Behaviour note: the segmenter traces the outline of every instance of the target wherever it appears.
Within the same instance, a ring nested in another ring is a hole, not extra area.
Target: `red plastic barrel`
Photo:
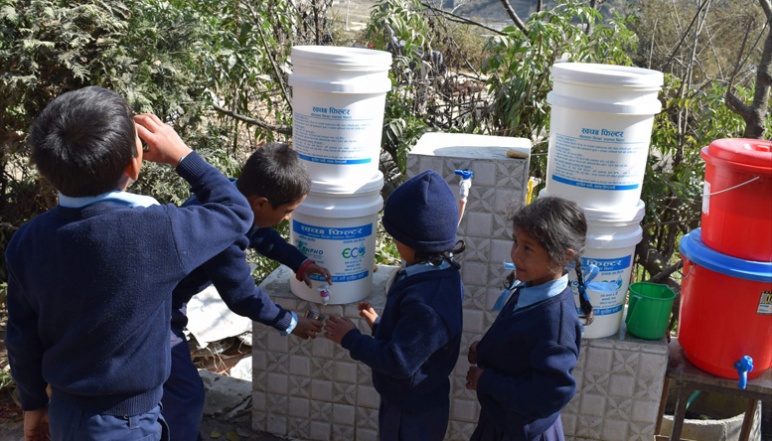
[[[701,219],[702,239],[706,245],[721,253],[743,259],[768,262],[772,261],[772,142],[755,139],[729,138],[716,140],[701,150],[701,154],[706,163],[705,178]]]
[[[772,262],[758,262],[739,259],[719,253],[705,245],[700,239],[700,228],[684,236],[679,243],[684,264],[678,326],[678,339],[688,360],[700,369],[721,377],[735,379],[742,378],[735,365],[746,356],[752,357],[753,370],[745,373],[748,380],[761,376],[764,370],[772,367]]]

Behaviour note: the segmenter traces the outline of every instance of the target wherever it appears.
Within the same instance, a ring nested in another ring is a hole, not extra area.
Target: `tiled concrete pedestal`
[[[466,242],[466,251],[459,255],[465,287],[464,326],[461,354],[452,375],[451,390],[451,415],[446,440],[468,441],[480,411],[475,394],[464,387],[468,365],[466,354],[470,343],[481,338],[496,317],[490,310],[500,292],[507,273],[501,262],[509,260],[512,234],[509,215],[512,208],[525,200],[528,178],[530,142],[524,139],[475,135],[426,134],[414,148],[407,159],[407,176],[411,177],[429,168],[436,170],[456,189],[460,178],[454,174],[454,170],[469,169],[475,172],[465,212],[459,228],[459,238]],[[275,330],[259,325],[254,327],[253,424],[254,429],[302,440],[377,441],[377,417],[379,398],[372,386],[369,368],[351,359],[346,351],[323,338],[305,342],[294,337],[281,337]],[[584,340],[579,361],[574,373],[578,383],[578,393],[562,413],[564,429],[569,440],[652,441],[668,357],[666,342],[649,342],[628,337],[623,327],[618,335],[604,339]],[[281,306],[302,314],[309,303],[291,294],[289,286],[290,270],[281,266],[261,284]],[[396,267],[381,267],[375,273],[372,292],[366,298],[381,313],[385,301],[385,284]],[[363,331],[369,331],[363,320],[359,319],[355,304],[315,307],[325,315],[336,314],[352,317]],[[507,156],[507,150],[514,150],[525,158],[514,159]]]
[[[254,429],[301,440],[377,441],[377,416],[379,396],[372,386],[369,368],[351,359],[347,351],[321,337],[304,341],[293,336],[283,337],[271,328],[256,324],[253,331],[253,385],[252,424]],[[584,340],[578,365],[574,372],[578,385],[578,393],[562,413],[564,429],[569,440],[588,441],[652,440],[667,362],[667,344],[663,341],[654,342],[639,340],[627,335],[623,326],[618,335],[609,338]],[[468,365],[465,346],[453,375],[451,398],[451,419],[446,440],[467,441],[473,430],[479,409],[475,395],[464,388],[464,378]],[[310,303],[291,294],[288,280],[293,274],[287,267],[280,267],[260,285],[273,295],[274,300],[284,307],[302,314]],[[397,267],[382,266],[374,273],[372,294],[366,299],[380,312],[385,302],[385,285]],[[364,332],[368,332],[365,322],[359,318],[355,305],[324,305],[312,304],[314,308],[326,315],[345,315],[353,319]],[[475,327],[474,316],[491,314],[467,307],[465,311],[466,328]],[[466,330],[463,344],[483,336],[481,332]]]

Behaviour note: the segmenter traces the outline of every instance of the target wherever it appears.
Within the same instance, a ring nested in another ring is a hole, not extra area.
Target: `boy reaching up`
[[[174,130],[154,115],[133,115],[128,103],[116,93],[99,87],[88,87],[59,95],[42,111],[30,130],[31,157],[41,175],[59,191],[59,205],[27,222],[15,233],[6,250],[8,273],[8,321],[6,339],[11,369],[24,411],[25,440],[47,439],[49,426],[52,440],[166,440],[168,435],[160,409],[162,390],[170,368],[169,330],[172,290],[190,272],[230,246],[249,229],[253,216],[247,201],[225,177],[184,144]],[[202,205],[191,207],[160,205],[153,200],[124,191],[139,175],[143,158],[171,165],[190,185]],[[140,138],[150,149],[143,153]],[[52,387],[50,400],[45,386]]]

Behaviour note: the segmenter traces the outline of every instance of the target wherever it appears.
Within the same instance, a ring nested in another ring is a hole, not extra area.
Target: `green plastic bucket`
[[[644,282],[637,282],[629,285],[629,301],[627,314],[625,322],[629,333],[642,339],[653,340],[661,339],[665,335],[670,316],[675,295],[674,291],[666,285]]]

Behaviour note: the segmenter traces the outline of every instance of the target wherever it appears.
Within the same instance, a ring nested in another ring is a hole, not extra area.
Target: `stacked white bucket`
[[[383,176],[379,169],[380,146],[386,94],[392,87],[388,74],[392,60],[388,52],[356,48],[328,46],[294,46],[291,55],[293,70],[289,77],[289,84],[292,88],[293,126],[293,147],[304,162],[312,179],[312,187],[309,195],[293,214],[290,224],[290,241],[308,257],[330,270],[334,282],[330,288],[329,305],[358,302],[371,294],[378,216],[383,204],[380,192],[383,185]],[[312,275],[313,288],[309,288],[293,276],[290,280],[291,291],[297,296],[310,302],[323,303],[319,290],[328,283],[318,275]]]
[[[620,328],[626,295],[631,276],[635,247],[643,239],[640,224],[646,207],[640,197],[647,160],[654,117],[662,108],[657,96],[663,82],[662,72],[632,67],[587,63],[559,63],[552,67],[553,88],[547,98],[551,111],[546,189],[541,193],[576,201],[584,210],[588,221],[587,245],[582,260],[583,265],[595,264],[599,271],[588,291],[595,315],[594,323],[585,328],[583,338],[601,338],[616,334]],[[569,273],[578,307],[579,303],[574,271]]]

